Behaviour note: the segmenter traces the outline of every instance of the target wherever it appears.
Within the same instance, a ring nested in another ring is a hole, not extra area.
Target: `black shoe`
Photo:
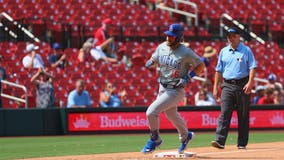
[[[216,141],[212,141],[211,144],[213,147],[220,149],[224,149],[224,145],[222,145],[218,142]]]
[[[244,146],[238,145],[238,149],[246,149],[246,146]]]

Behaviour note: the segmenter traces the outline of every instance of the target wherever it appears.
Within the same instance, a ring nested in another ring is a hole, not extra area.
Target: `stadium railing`
[[[236,26],[242,30],[245,31],[246,27],[245,29],[245,25],[241,24],[241,23],[234,19],[229,15],[225,13],[223,13],[220,17],[220,37],[223,37],[224,33],[223,35],[223,27],[226,31],[229,27],[225,24],[224,23],[224,18],[228,20]],[[255,39],[262,44],[265,44],[265,41],[254,33],[249,31],[247,31],[249,36],[250,36]]]
[[[28,108],[28,101],[27,90],[25,86],[21,85],[11,82],[5,80],[1,80],[1,83],[12,86],[12,87],[16,87],[22,89],[24,92],[24,97],[26,98],[22,98],[16,97],[12,95],[6,94],[1,92],[1,96],[5,98],[11,99],[19,102],[25,103],[25,108]]]
[[[167,11],[176,13],[190,17],[195,18],[195,22],[194,23],[197,28],[198,26],[198,11],[197,4],[195,3],[183,0],[175,0],[176,5],[175,8],[173,8],[161,5],[162,4],[157,4],[156,7],[163,10],[167,10]],[[194,10],[194,13],[187,12],[177,9],[178,7],[177,8],[178,3],[183,3],[183,4],[191,6]]]

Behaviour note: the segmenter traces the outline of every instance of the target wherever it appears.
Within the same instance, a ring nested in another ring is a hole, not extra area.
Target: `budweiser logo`
[[[202,116],[202,126],[216,126],[218,123],[218,118],[220,117],[215,117],[211,116],[208,114],[204,114],[200,115]],[[238,120],[237,117],[232,117],[231,120],[231,125],[236,125],[238,124]],[[256,118],[254,117],[250,117],[250,124],[254,124]]]
[[[202,114],[202,126],[216,126],[218,123],[218,118],[220,117],[213,117],[208,114]],[[237,118],[233,117],[232,116],[231,123],[231,124],[236,125],[237,123]]]
[[[107,116],[103,115],[105,116],[100,116],[100,126],[101,128],[116,127],[148,127],[148,120],[145,118],[141,118],[143,117],[138,116],[131,118],[125,118],[121,116],[114,118]]]
[[[88,122],[87,118],[84,118],[83,115],[80,115],[80,118],[76,118],[76,121],[73,122],[73,126],[76,128],[88,128],[90,124],[90,122]]]
[[[277,112],[270,120],[271,124],[274,124],[272,125],[277,124],[284,124],[284,119],[282,115],[283,114],[281,114]]]

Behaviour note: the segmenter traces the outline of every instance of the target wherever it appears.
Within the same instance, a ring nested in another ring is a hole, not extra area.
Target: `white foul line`
[[[244,152],[248,152],[263,151],[267,151],[278,150],[281,148],[277,148],[272,149],[256,149],[250,150],[248,149],[244,150],[246,149],[242,150],[234,151],[218,152],[215,152],[201,153],[197,155],[215,155],[222,154],[233,153]]]

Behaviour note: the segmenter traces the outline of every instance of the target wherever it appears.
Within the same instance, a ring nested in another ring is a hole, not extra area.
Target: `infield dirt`
[[[284,154],[284,142],[275,142],[273,143],[263,143],[249,144],[246,149],[241,150],[234,146],[225,146],[225,149],[217,149],[210,146],[209,147],[193,148],[188,148],[187,151],[196,153],[196,157],[185,158],[188,159],[196,159],[225,160],[260,160],[258,159],[267,160],[271,159],[276,160],[283,160]],[[126,153],[115,153],[103,154],[85,155],[81,155],[54,157],[35,158],[29,159],[24,160],[147,160],[156,159],[158,160],[163,158],[153,158],[153,154],[143,154],[139,152],[130,152]],[[164,152],[167,150],[158,150],[154,153]]]

